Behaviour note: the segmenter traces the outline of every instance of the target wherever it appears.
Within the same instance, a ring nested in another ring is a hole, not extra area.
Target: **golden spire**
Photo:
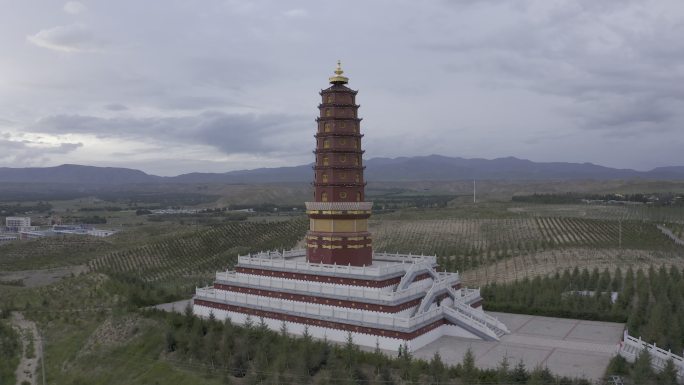
[[[331,84],[344,84],[348,83],[348,78],[342,75],[344,72],[341,67],[341,63],[339,59],[337,62],[337,67],[335,71],[334,70],[335,75],[330,77],[329,80]]]

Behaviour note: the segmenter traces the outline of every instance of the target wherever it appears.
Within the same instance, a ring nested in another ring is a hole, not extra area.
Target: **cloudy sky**
[[[337,59],[341,59],[352,88],[358,89],[368,158],[440,154],[451,156],[491,158],[513,156],[539,161],[587,162],[643,170],[666,165],[684,165],[684,2],[680,0],[484,0],[284,1],[166,0],[162,1],[104,0],[61,1],[47,0],[0,0],[0,167],[48,166],[69,163],[130,167],[163,176],[195,171],[219,172],[238,169],[310,163],[319,90],[325,87]]]

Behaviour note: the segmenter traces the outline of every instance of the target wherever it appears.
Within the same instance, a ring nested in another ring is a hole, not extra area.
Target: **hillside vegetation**
[[[224,269],[235,262],[237,255],[266,250],[291,248],[304,236],[308,223],[303,217],[291,220],[278,222],[238,222],[204,227],[200,230],[136,247],[110,253],[102,257],[90,261],[89,265],[92,270],[111,274],[120,274],[130,277],[135,277],[143,281],[161,281],[169,278],[208,277],[218,270]]]

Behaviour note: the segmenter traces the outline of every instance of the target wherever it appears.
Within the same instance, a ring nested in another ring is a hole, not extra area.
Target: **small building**
[[[112,230],[97,229],[93,228],[87,231],[87,235],[91,236],[100,237],[107,237],[112,235],[116,233],[116,231]]]
[[[55,235],[55,233],[48,231],[26,230],[22,230],[20,231],[19,232],[19,238],[23,240],[37,239]]]
[[[17,240],[18,238],[19,237],[15,234],[0,234],[0,244],[3,243]]]
[[[19,232],[23,229],[27,229],[31,228],[31,217],[6,217],[5,221],[5,225],[10,232]]]

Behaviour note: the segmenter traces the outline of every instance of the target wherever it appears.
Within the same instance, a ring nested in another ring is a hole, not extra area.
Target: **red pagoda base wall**
[[[370,266],[372,263],[372,247],[365,247],[357,249],[351,249],[347,248],[343,249],[330,249],[318,247],[309,247],[307,250],[307,260],[311,263],[318,263],[344,265],[361,266]]]

